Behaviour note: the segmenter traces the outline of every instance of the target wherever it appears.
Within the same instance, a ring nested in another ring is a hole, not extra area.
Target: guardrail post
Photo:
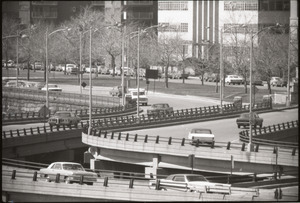
[[[33,177],[33,181],[37,181],[37,171],[35,171]]]
[[[227,144],[227,150],[230,150],[231,141],[230,143],[230,140]]]
[[[107,187],[108,183],[108,177],[105,177],[104,180],[103,186],[106,187]]]
[[[243,143],[242,146],[241,151],[245,151],[245,143]]]
[[[277,125],[279,130],[281,130],[280,124]]]
[[[83,185],[83,181],[84,177],[83,175],[80,175],[80,180],[79,184],[82,185]]]
[[[255,148],[255,152],[258,152],[259,148],[259,144],[257,144]]]
[[[148,135],[146,135],[144,141],[146,143],[147,143],[148,137]]]
[[[111,135],[111,139],[114,139],[114,132],[112,132]]]
[[[42,127],[44,128],[44,133],[48,133],[46,131],[46,126]]]
[[[37,129],[38,134],[40,134],[40,128],[38,126]]]
[[[4,138],[6,138],[6,132],[5,131],[1,132],[3,133]]]
[[[81,128],[84,128],[84,125],[82,121],[80,122],[81,124]]]
[[[129,188],[133,188],[134,179],[130,179]]]
[[[285,126],[284,122],[283,124],[282,122],[283,129],[286,129]]]
[[[288,121],[287,123],[287,127],[290,128],[290,125]]]
[[[274,145],[273,154],[276,154],[277,152],[277,147],[275,146]]]
[[[129,133],[127,133],[126,136],[126,141],[130,140],[129,139]]]
[[[33,135],[33,129],[31,128],[30,127],[31,135]]]
[[[121,140],[121,132],[119,132],[118,139],[119,140]]]
[[[107,131],[105,131],[104,136],[104,138],[107,138]]]
[[[93,136],[97,136],[96,135],[97,130],[95,128],[93,131]]]
[[[59,183],[60,181],[60,173],[57,173],[56,176],[55,183]]]
[[[138,142],[137,141],[138,134],[135,134],[134,142]]]
[[[200,142],[198,138],[196,142],[196,147],[199,147],[199,144]]]
[[[11,137],[13,137],[13,133],[11,129],[10,132]]]
[[[63,125],[63,129],[65,132],[66,128],[65,130],[65,125]],[[89,132],[88,133],[89,135]]]
[[[211,148],[214,148],[215,142],[216,141],[212,141],[211,146]]]
[[[159,190],[160,186],[160,180],[158,178],[156,181],[156,185],[155,190]]]
[[[156,144],[160,143],[159,142],[159,135],[157,135],[156,140]]]
[[[101,137],[101,130],[99,130],[98,135],[98,137]]]
[[[19,129],[17,129],[17,136],[19,137],[20,136]]]
[[[255,172],[253,175],[253,182],[257,182],[257,174]]]
[[[23,131],[25,136],[27,135],[26,129],[24,127]]]
[[[292,156],[295,156],[296,150],[296,148],[293,148],[292,152]]]
[[[13,170],[12,173],[11,179],[15,179],[16,175],[16,170]]]
[[[181,146],[184,146],[185,142],[185,138],[183,138],[181,144]]]
[[[172,137],[169,137],[168,145],[171,145],[172,139]]]

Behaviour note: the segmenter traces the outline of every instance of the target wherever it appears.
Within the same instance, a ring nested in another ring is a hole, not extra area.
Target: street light
[[[18,63],[19,55],[18,51],[19,47],[18,46],[19,42],[19,38],[23,38],[28,37],[28,36],[24,34],[20,34],[24,31],[30,28],[26,28],[26,29],[20,31],[19,32],[17,28],[17,34],[15,35],[13,35],[2,37],[2,41],[4,39],[12,38],[16,38],[16,86],[18,89],[18,74],[19,76]]]
[[[250,132],[249,137],[249,141],[247,150],[249,151],[253,151],[252,137],[252,125],[253,121],[252,112],[252,81],[253,57],[253,38],[263,31],[266,31],[264,30],[272,28],[276,27],[276,28],[280,26],[281,25],[277,23],[275,26],[269,26],[264,28],[253,34],[253,30],[251,30],[251,37],[250,54],[250,100],[249,115],[250,119],[249,120],[249,130]]]
[[[47,27],[45,35],[46,45],[46,69],[45,67],[46,75],[46,106],[48,110],[49,108],[49,98],[48,83],[49,79],[48,68],[48,37],[49,37],[53,34],[57,32],[64,31],[68,30],[69,32],[70,28],[64,28],[58,29],[48,34],[48,27]]]
[[[138,37],[138,41],[137,58],[137,118],[139,121],[139,90],[140,86],[139,81],[140,68],[139,59],[140,55],[139,51],[140,45],[140,34],[144,33],[149,29],[157,27],[167,27],[164,25],[153,25],[155,26],[151,26],[146,28],[142,30],[142,33],[140,27],[138,27],[137,35],[133,36],[132,38],[137,36]]]
[[[88,30],[82,33],[82,31],[81,29],[79,33],[80,35],[79,42],[81,43],[79,44],[80,46],[79,52],[80,56],[79,61],[80,59],[79,76],[79,81],[80,79],[79,84],[80,90],[80,94],[82,94],[82,84],[81,86],[82,80],[82,71],[81,73],[82,69],[82,36],[90,30]]]

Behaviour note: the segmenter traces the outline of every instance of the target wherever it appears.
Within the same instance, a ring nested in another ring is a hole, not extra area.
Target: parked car
[[[109,91],[110,95],[112,96],[116,96],[121,97],[122,95],[122,87],[120,86],[116,86],[114,87],[113,88],[113,89]]]
[[[241,125],[242,126],[245,128],[245,126],[249,126],[250,114],[251,113],[245,113],[241,114],[239,118],[236,119],[236,122],[239,129]],[[258,126],[261,128],[263,124],[263,118],[260,118],[257,113],[253,112],[252,113],[253,125],[255,129],[257,125]]]
[[[150,108],[150,109],[147,110],[147,114],[150,115],[168,114],[172,113],[173,111],[173,107],[170,107],[169,104],[165,103],[160,103],[156,104],[152,104]]]
[[[81,121],[81,118],[74,113],[69,111],[57,111],[55,114],[48,119],[48,122],[50,126],[56,126],[60,127],[60,125],[66,125],[71,126],[72,124],[76,126],[77,127],[79,122]]]
[[[34,69],[37,70],[43,70],[44,68],[44,66],[42,62],[35,62],[33,66]]]
[[[74,64],[66,64],[66,73],[69,75],[73,74],[77,75],[78,71],[78,69],[76,65]]]
[[[228,83],[228,85],[233,84],[238,84],[238,85],[243,83],[243,78],[237,75],[227,75],[225,79],[225,83]]]
[[[190,142],[192,145],[196,143],[198,139],[200,143],[212,143],[214,140],[214,135],[210,129],[199,128],[195,128],[191,130],[188,135],[188,139],[189,139],[192,141]]]
[[[283,87],[287,87],[287,81],[282,78],[278,77],[271,77],[270,84],[270,85],[274,87],[276,86],[276,87],[278,86]]]
[[[173,174],[168,176],[164,179],[160,179],[160,183],[159,188],[161,190],[172,190],[188,192],[192,192],[203,191],[211,193],[230,193],[231,184],[225,184],[209,182],[204,176],[196,174]],[[156,180],[150,180],[149,183],[149,188],[153,190],[156,186]]]
[[[60,179],[67,183],[67,184],[78,183],[80,182],[81,176],[83,176],[83,183],[89,185],[93,185],[94,182],[97,182],[97,174],[93,172],[89,172],[85,170],[81,164],[72,162],[55,162],[51,164],[46,168],[42,168],[39,172],[41,178],[46,178],[47,183],[48,182],[55,181],[56,179],[56,175],[60,173]]]
[[[256,86],[263,86],[264,85],[262,80],[258,79],[254,79],[256,80],[252,80],[252,84]],[[250,80],[248,79],[246,81],[248,86],[250,84]]]
[[[57,86],[59,85],[53,84],[48,84],[48,91],[61,91],[63,90],[59,87]],[[41,90],[46,91],[47,89],[46,85],[42,88],[41,89]]]
[[[217,73],[206,73],[208,74],[204,74],[204,80],[207,82],[214,82],[218,81],[219,83],[219,77]]]

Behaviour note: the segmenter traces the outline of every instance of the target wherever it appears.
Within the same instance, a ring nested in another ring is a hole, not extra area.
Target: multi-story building
[[[229,44],[230,34],[233,31],[231,27],[235,27],[240,35],[244,35],[246,30],[250,30],[254,33],[267,26],[274,25],[277,23],[288,27],[290,23],[290,10],[297,10],[297,6],[290,9],[290,3],[296,0],[259,0],[209,1],[200,0],[198,1],[158,1],[158,23],[166,24],[171,27],[168,31],[169,33],[181,31],[183,39],[189,42],[188,53],[193,56],[203,57],[212,44],[220,43],[221,34],[222,34],[224,45]],[[294,23],[298,17],[298,13],[297,16],[292,18]],[[171,28],[176,28],[175,30]]]

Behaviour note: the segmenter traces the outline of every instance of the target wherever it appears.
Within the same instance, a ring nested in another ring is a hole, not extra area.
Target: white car
[[[229,85],[232,84],[238,84],[238,85],[243,83],[243,78],[237,75],[227,75],[227,77],[225,79],[225,83],[228,83]]]
[[[63,90],[59,87],[57,86],[59,85],[53,84],[48,84],[48,91],[61,91]],[[46,91],[47,90],[46,85],[40,90]]]
[[[213,193],[230,193],[230,189],[231,185],[230,184],[214,183],[208,181],[204,176],[196,174],[173,174],[168,176],[168,177],[164,179],[160,179],[160,184],[158,189],[163,190],[172,190],[188,192],[196,192],[201,191]],[[153,190],[156,186],[156,180],[150,180],[149,183],[149,188]]]
[[[197,128],[193,129],[189,132],[188,139],[192,141],[189,143],[193,144],[197,143],[197,140],[199,140],[199,143],[210,143],[214,142],[214,137],[215,137],[211,130],[209,129],[208,129]]]
[[[70,184],[75,183],[79,183],[82,175],[83,177],[83,183],[90,185],[93,185],[94,182],[97,182],[97,174],[93,172],[89,172],[85,170],[81,164],[72,162],[55,162],[51,164],[46,168],[44,168],[40,169],[40,177],[42,178],[46,178],[47,183],[48,182],[55,181],[56,179],[56,175],[60,173],[60,180],[64,181],[66,183]]]

